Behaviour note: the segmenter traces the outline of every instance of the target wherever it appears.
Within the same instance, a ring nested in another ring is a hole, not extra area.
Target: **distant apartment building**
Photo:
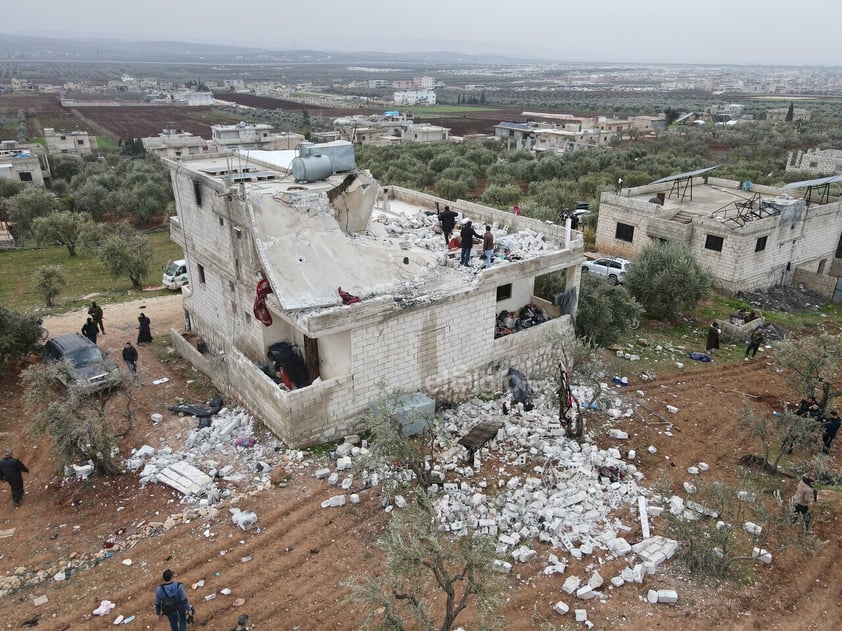
[[[43,188],[45,184],[41,163],[38,155],[28,148],[20,148],[15,141],[9,140],[0,142],[0,177],[9,180]]]
[[[789,110],[788,106],[785,108],[775,108],[767,110],[766,115],[766,120],[770,122],[781,122],[785,121]],[[793,121],[806,121],[810,120],[811,114],[810,110],[803,108],[793,108]]]
[[[834,149],[823,150],[814,149],[805,151],[797,151],[789,152],[786,165],[786,171],[803,171],[817,174],[830,175],[842,174],[842,150]]]
[[[391,82],[392,87],[398,90],[407,90],[411,91],[424,90],[432,90],[435,86],[435,77],[423,76],[425,77],[415,77],[411,80],[399,80]]]
[[[291,132],[272,133],[270,125],[261,123],[255,124],[241,122],[233,125],[211,125],[212,140],[222,151],[231,148],[275,150],[288,149],[293,149],[304,140],[304,136]]]
[[[406,91],[395,91],[393,97],[393,102],[398,105],[436,105],[436,94],[434,90],[408,90]]]
[[[667,127],[666,119],[665,115],[661,114],[656,116],[646,115],[631,116],[629,120],[636,129],[646,132],[666,131]]]
[[[166,157],[179,158],[185,156],[190,156],[210,154],[217,151],[213,142],[187,132],[176,129],[164,129],[158,136],[143,138],[142,143],[145,150],[159,157]]]
[[[97,149],[96,137],[89,135],[87,131],[82,131],[78,130],[74,131],[56,130],[52,128],[44,128],[44,135],[46,143],[47,151],[50,155],[72,155],[80,157],[90,154]]]

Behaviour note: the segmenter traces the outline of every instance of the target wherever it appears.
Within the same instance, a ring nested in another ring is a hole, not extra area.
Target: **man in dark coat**
[[[827,418],[824,422],[823,445],[823,452],[828,455],[831,444],[838,432],[842,421],[836,409],[834,409],[829,414]]]
[[[720,342],[719,340],[721,332],[718,326],[718,323],[714,321],[709,327],[706,340],[706,352],[709,356],[714,349],[720,349]]]
[[[90,340],[96,345],[98,333],[98,329],[96,324],[91,317],[88,317],[86,322],[83,326],[81,330],[82,334]]]
[[[139,344],[152,342],[152,338],[150,326],[151,326],[151,320],[142,311],[138,318],[139,325],[138,328],[139,330],[137,339],[137,343]]]
[[[454,229],[457,216],[457,214],[451,210],[449,206],[445,206],[444,210],[439,215],[439,220],[444,236],[446,245],[450,242],[451,236]]]
[[[136,365],[138,358],[138,353],[136,348],[129,342],[126,343],[122,351],[122,357],[126,364],[132,374],[136,374]]]
[[[471,221],[467,221],[460,232],[462,246],[460,260],[461,265],[465,266],[469,265],[471,253],[473,246],[473,238],[481,239],[482,237],[473,229]]]
[[[0,480],[4,480],[10,484],[13,503],[15,507],[19,507],[24,491],[22,473],[29,473],[28,468],[18,459],[14,457],[12,450],[5,450],[3,459],[0,462]]]
[[[88,309],[88,313],[91,317],[103,335],[105,333],[103,319],[103,310],[96,302],[92,302],[90,308]]]

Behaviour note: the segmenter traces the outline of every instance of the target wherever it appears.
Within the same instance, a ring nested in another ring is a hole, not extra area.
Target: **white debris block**
[[[136,457],[145,458],[154,456],[156,452],[155,448],[145,444],[143,446],[133,451],[133,455]]]
[[[150,415],[150,418],[153,424],[157,425],[159,423],[163,421],[163,416],[159,413],[154,413]]]
[[[512,568],[512,564],[501,560],[495,559],[493,563],[492,569],[496,572],[506,574],[510,573]]]
[[[645,573],[645,570],[643,564],[636,564],[633,569],[633,578],[634,582],[638,584],[642,584]]]
[[[685,366],[684,365],[682,362],[676,362],[675,365],[676,368],[681,369]]]
[[[628,433],[620,429],[612,428],[609,432],[609,437],[620,440],[627,440],[629,437]]]
[[[604,580],[602,576],[598,572],[594,572],[594,573],[588,581],[588,585],[593,589],[597,589],[603,585]]]
[[[658,451],[656,447],[654,445],[650,445],[647,450],[648,450],[649,453],[654,455]]]
[[[666,408],[669,413],[673,414],[677,414],[678,412],[678,408],[676,407],[671,405],[667,405]]]
[[[750,521],[746,521],[743,525],[743,530],[750,534],[755,535],[760,535],[762,531],[762,527]]]
[[[352,464],[352,459],[348,456],[344,456],[346,457],[341,457],[337,459],[337,465],[336,467],[337,471],[341,471],[346,470],[351,468]]]
[[[630,460],[634,460],[636,457],[636,450],[632,449],[630,449],[627,454],[627,458]]]
[[[651,506],[647,506],[646,511],[649,516],[655,517],[659,517],[663,512],[663,507],[653,506],[649,505]]]
[[[232,515],[232,520],[234,524],[244,531],[256,524],[258,519],[256,514],[252,511],[248,510],[244,511],[236,508],[231,509]]]
[[[337,457],[346,457],[350,455],[353,448],[353,444],[345,442],[341,444],[336,448],[335,453]]]
[[[647,594],[647,598],[648,602],[653,604],[657,603],[659,598],[658,595],[658,591],[653,589],[649,589]]]
[[[521,546],[512,552],[512,555],[515,560],[521,563],[525,563],[529,562],[533,560],[537,557],[537,552],[531,549],[526,546]]]
[[[696,493],[697,492],[697,488],[693,483],[689,482],[683,482],[683,487],[687,493],[691,495]]]
[[[597,595],[594,590],[591,586],[586,584],[578,589],[576,593],[576,597],[583,600],[589,600],[595,598]]]
[[[349,495],[349,499],[351,504],[359,504],[360,502],[360,497],[357,493]]]
[[[318,479],[324,479],[329,477],[332,471],[328,468],[321,468],[316,470],[314,475]]]
[[[687,470],[689,474],[694,475],[698,475],[699,471],[698,467],[694,466],[690,466]]]
[[[705,506],[695,502],[689,499],[686,503],[687,507],[696,512],[714,519],[718,518],[719,514],[715,511]]]
[[[649,526],[647,502],[644,496],[640,495],[638,498],[638,503],[639,517],[641,524],[643,538],[648,539],[651,535]]]
[[[633,569],[629,567],[625,567],[621,572],[621,578],[626,582],[633,582],[635,579],[635,577]]]
[[[611,552],[617,556],[622,556],[630,553],[632,549],[630,544],[622,537],[618,537],[610,541],[608,545]],[[643,514],[645,517],[645,512]]]
[[[321,503],[321,508],[336,507],[340,507],[345,505],[346,499],[345,494],[333,496]]]
[[[663,589],[657,591],[657,603],[664,603],[671,604],[677,602],[678,598],[677,592],[674,590]]]
[[[569,606],[562,601],[558,601],[553,607],[554,611],[555,611],[560,615],[566,614],[569,610]]]
[[[576,576],[569,576],[565,581],[562,586],[562,591],[568,594],[571,594],[577,591],[580,585],[580,579]]]
[[[618,588],[624,585],[625,581],[623,577],[621,576],[615,576],[610,579],[611,584]]]
[[[575,609],[575,618],[577,622],[583,622],[587,621],[588,617],[586,609]]]
[[[402,508],[406,507],[407,503],[406,499],[401,495],[396,495],[394,499],[394,503],[398,508]]]
[[[707,463],[703,462],[699,462],[697,466],[699,470],[704,472],[709,470],[709,466]]]
[[[328,478],[327,481],[329,485],[333,486],[337,485],[339,477],[339,476],[337,472],[332,472]]]
[[[341,488],[344,490],[349,490],[353,483],[353,477],[351,476],[346,476],[348,477],[344,478],[341,484]]]
[[[772,560],[772,554],[767,550],[756,547],[754,547],[752,553],[752,557],[766,564],[771,564]]]
[[[175,489],[185,495],[198,495],[208,487],[213,484],[213,479],[209,476],[193,466],[184,461],[176,461],[157,473],[157,480]]]

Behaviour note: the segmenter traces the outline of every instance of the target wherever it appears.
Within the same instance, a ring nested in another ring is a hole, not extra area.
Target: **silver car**
[[[626,273],[632,262],[623,258],[613,257],[604,257],[583,263],[582,268],[582,273],[593,273],[603,275],[616,284],[624,282]]]

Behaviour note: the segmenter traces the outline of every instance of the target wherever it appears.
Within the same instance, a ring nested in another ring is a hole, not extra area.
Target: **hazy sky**
[[[492,0],[425,0],[411,3],[394,0],[321,0],[317,1],[265,0],[38,0],[4,5],[0,32],[53,36],[106,36],[134,39],[174,40],[279,49],[357,50],[399,52],[442,50],[540,56],[558,61],[668,62],[801,65],[805,64],[842,65],[842,38],[839,34],[842,5],[838,0],[708,0],[701,2],[674,0],[518,0],[510,3]]]

